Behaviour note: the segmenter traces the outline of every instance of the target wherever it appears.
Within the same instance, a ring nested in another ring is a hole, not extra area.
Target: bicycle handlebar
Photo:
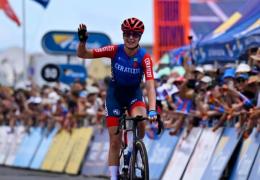
[[[119,133],[122,128],[122,126],[125,126],[125,122],[128,121],[134,121],[141,122],[139,121],[150,120],[146,117],[141,116],[131,117],[127,117],[123,115],[123,116],[119,118],[119,126],[117,128],[116,135],[119,134]],[[163,122],[161,120],[160,115],[157,115],[157,117],[156,121],[158,124],[158,130],[156,134],[158,134],[158,135],[163,131],[164,127]]]

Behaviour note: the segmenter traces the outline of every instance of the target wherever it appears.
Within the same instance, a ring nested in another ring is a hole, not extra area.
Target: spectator
[[[97,87],[93,86],[89,86],[87,90],[88,93],[87,98],[87,105],[86,112],[88,116],[88,123],[92,125],[97,123],[98,121],[100,124],[100,116],[104,115],[103,112],[104,112],[103,103],[101,99],[101,98],[98,97],[99,89]]]

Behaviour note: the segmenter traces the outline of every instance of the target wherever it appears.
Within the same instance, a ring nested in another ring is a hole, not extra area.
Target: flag
[[[46,8],[50,0],[33,0],[37,2],[45,8]]]
[[[0,9],[3,9],[4,13],[11,19],[16,22],[17,25],[20,26],[20,22],[18,18],[13,10],[10,5],[8,1],[9,0],[0,0]]]

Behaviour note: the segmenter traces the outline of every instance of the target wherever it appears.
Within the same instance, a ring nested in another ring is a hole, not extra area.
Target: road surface
[[[88,177],[81,175],[70,175],[57,173],[53,173],[41,171],[29,170],[18,168],[10,167],[0,166],[0,180],[108,180],[108,178],[100,177]]]

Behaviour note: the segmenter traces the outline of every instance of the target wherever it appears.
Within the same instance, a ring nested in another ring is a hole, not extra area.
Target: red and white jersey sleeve
[[[142,63],[144,71],[146,81],[149,80],[155,79],[154,78],[153,69],[153,65],[152,60],[149,54],[145,54],[143,58]]]
[[[116,45],[108,45],[110,46],[106,46],[99,48],[97,48],[93,49],[93,54],[94,58],[98,58],[105,57],[110,58],[112,59],[115,55],[117,51],[118,46]]]

